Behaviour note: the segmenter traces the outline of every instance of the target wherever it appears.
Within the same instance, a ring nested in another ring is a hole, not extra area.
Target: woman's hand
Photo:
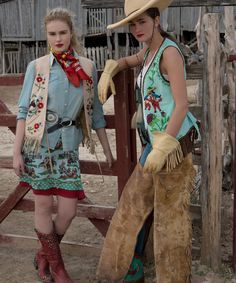
[[[112,155],[111,151],[107,151],[109,152],[104,152],[104,154],[106,157],[106,161],[108,162],[109,166],[109,168],[111,168],[114,162],[114,159]]]
[[[13,159],[13,168],[15,172],[16,175],[20,177],[21,175],[25,173],[24,166],[23,158],[21,153],[17,154],[14,154]]]
[[[109,168],[111,168],[114,161],[111,150],[106,133],[105,128],[98,128],[100,129],[96,129],[96,132],[103,149],[104,154],[109,165]]]

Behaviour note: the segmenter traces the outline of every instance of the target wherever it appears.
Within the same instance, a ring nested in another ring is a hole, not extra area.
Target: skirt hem
[[[45,190],[36,189],[32,188],[32,187],[29,183],[25,182],[21,182],[19,183],[23,186],[29,186],[32,190],[35,195],[43,195],[47,196],[52,195],[56,195],[69,198],[76,198],[80,200],[84,199],[86,196],[84,190],[80,190],[72,191],[60,188],[57,188],[53,187],[49,189]]]

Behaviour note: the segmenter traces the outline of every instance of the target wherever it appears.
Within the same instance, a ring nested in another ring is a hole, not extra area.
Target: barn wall
[[[0,4],[0,16],[1,36],[3,40],[34,40],[34,13],[33,11],[34,1],[30,0],[14,0],[16,1],[11,1]]]
[[[43,20],[48,8],[51,9],[59,6],[67,8],[72,11],[75,15],[75,23],[79,36],[82,36],[83,32],[82,25],[82,10],[80,7],[81,0],[33,0],[14,0],[0,4],[0,16],[1,38],[4,41],[38,41],[45,40],[45,37],[43,25]]]
[[[57,7],[63,7],[68,9],[74,13],[75,17],[74,19],[75,25],[77,29],[78,35],[81,36],[83,32],[82,25],[82,10],[80,7],[80,0],[47,0],[43,1],[37,0],[35,5],[35,15],[36,21],[35,19],[36,25],[36,40],[38,41],[45,40],[44,28],[43,23],[44,16],[46,15],[48,9],[51,9]]]
[[[24,41],[40,41],[45,40],[45,36],[43,26],[43,19],[48,9],[49,9],[59,6],[67,8],[75,13],[75,23],[79,36],[100,33],[106,33],[106,26],[111,23],[118,21],[124,17],[123,13],[123,9],[119,8],[115,9],[91,9],[89,10],[81,8],[81,0],[33,0],[14,0],[0,4],[0,20],[1,36],[3,41],[19,40]],[[198,19],[199,9],[198,7],[181,7],[176,8],[169,8],[168,11],[163,13],[161,19],[165,18],[165,15],[167,13],[168,30],[178,35],[181,35],[183,30],[186,31],[195,31],[195,27]],[[223,16],[223,7],[214,7],[212,12],[220,12]],[[220,29],[222,33],[224,31],[223,24],[223,18],[221,15],[220,24]],[[116,32],[126,32],[129,30],[125,27],[116,30]],[[166,22],[166,18],[162,22]]]

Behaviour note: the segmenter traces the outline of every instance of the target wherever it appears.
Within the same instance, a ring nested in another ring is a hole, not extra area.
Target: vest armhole
[[[158,59],[158,71],[160,75],[165,82],[170,83],[169,80],[166,79],[160,69],[161,59],[162,61],[164,51],[169,47],[173,47],[176,48],[180,55],[183,61],[184,69],[185,71],[185,61],[182,53],[180,49],[176,46],[171,44],[172,45],[168,45],[164,46]]]

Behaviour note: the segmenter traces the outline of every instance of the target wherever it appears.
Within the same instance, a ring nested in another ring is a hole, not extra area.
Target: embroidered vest
[[[162,55],[164,51],[167,47],[172,46],[179,50],[177,44],[170,40],[166,38],[160,47],[158,51],[150,64],[148,69],[143,78],[141,89],[142,90],[144,122],[150,138],[152,143],[153,137],[153,132],[157,131],[161,132],[165,131],[168,122],[171,116],[174,109],[175,105],[172,93],[169,82],[164,78],[160,71],[160,60]],[[188,130],[194,125],[198,131],[197,122],[196,118],[189,112],[188,112],[176,137],[178,140],[188,132]]]
[[[48,88],[50,69],[50,55],[46,55],[35,60],[36,74],[33,85],[32,90],[28,113],[26,118],[25,131],[24,151],[36,153],[38,150],[45,132],[46,118],[47,103],[48,95]],[[92,77],[93,63],[88,59],[83,57],[79,57],[81,66],[91,79],[87,81],[84,81],[83,86],[84,108],[80,115],[80,121],[83,134],[83,140],[89,148],[91,153],[94,153],[95,144],[92,138],[91,132],[92,122],[94,91],[94,87]]]

